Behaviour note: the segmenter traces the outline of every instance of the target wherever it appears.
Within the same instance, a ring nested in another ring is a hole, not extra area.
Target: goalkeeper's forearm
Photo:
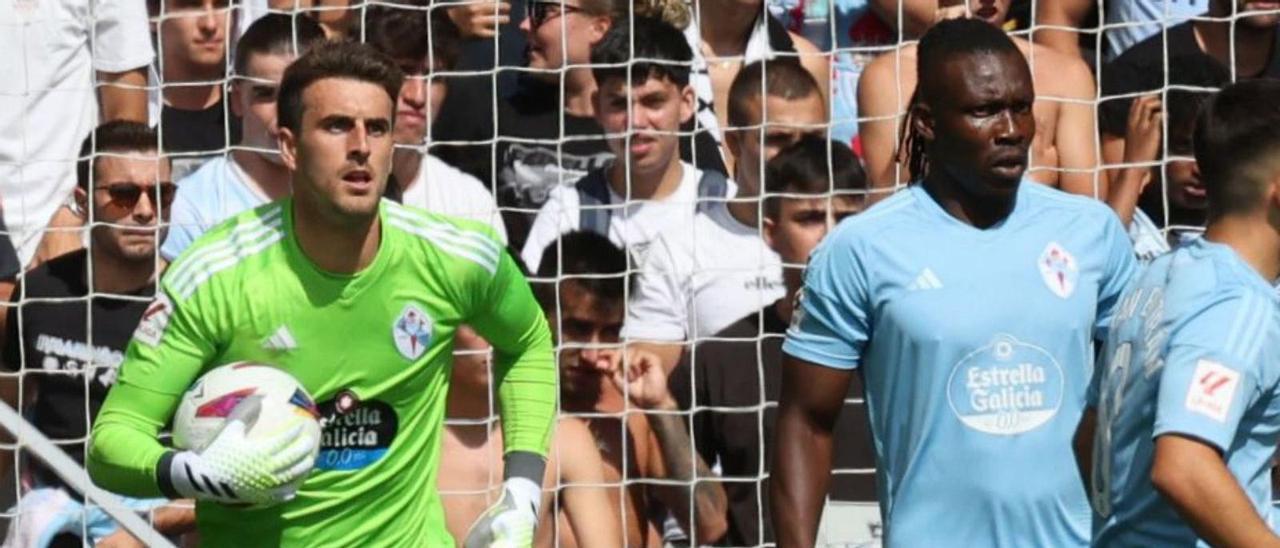
[[[153,392],[118,384],[110,392],[93,425],[87,463],[88,472],[95,484],[110,491],[133,497],[150,498],[163,496],[158,484],[156,471],[157,465],[166,451],[156,437],[164,420],[158,420],[138,410],[167,405],[158,401],[164,397]]]
[[[556,372],[553,350],[549,332],[543,322],[540,329],[535,329],[523,351],[517,355],[506,355],[495,351],[495,378],[498,387],[497,394],[504,438],[505,450],[508,454],[515,451],[534,453],[545,458],[548,452],[550,437],[556,414]],[[529,478],[540,484],[542,478]]]

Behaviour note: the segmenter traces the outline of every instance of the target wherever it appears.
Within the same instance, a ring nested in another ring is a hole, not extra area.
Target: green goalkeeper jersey
[[[315,398],[322,413],[323,437],[315,468],[291,502],[268,508],[244,509],[203,502],[196,507],[201,540],[208,545],[385,546],[452,546],[435,483],[455,331],[461,323],[471,325],[492,344],[506,450],[546,454],[555,408],[555,370],[550,332],[523,275],[487,226],[383,202],[380,207],[381,242],[373,262],[354,276],[323,272],[301,251],[293,230],[292,200],[284,200],[241,214],[206,234],[168,268],[160,284],[162,290],[137,327],[118,378],[94,424],[88,467],[94,480],[104,488],[133,496],[159,496],[155,467],[165,451],[156,436],[170,420],[183,394],[204,371],[230,362],[250,361],[274,365],[295,376]]]

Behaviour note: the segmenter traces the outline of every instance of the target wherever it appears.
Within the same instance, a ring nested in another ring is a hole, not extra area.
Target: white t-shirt
[[[660,231],[667,230],[677,234],[689,232],[697,207],[699,182],[703,172],[690,164],[681,161],[682,170],[681,181],[677,190],[663,200],[632,200],[628,202],[610,189],[610,203],[617,206],[611,211],[608,237],[614,244],[625,248],[638,264],[642,263],[647,248]],[[578,191],[573,184],[552,188],[547,200],[538,212],[521,255],[531,272],[537,272],[543,254],[548,245],[554,245],[560,235],[580,229],[580,203]],[[728,197],[736,193],[736,185],[729,181]]]
[[[242,212],[267,203],[271,200],[257,185],[251,184],[247,175],[230,157],[218,157],[208,161],[195,171],[178,182],[178,189],[170,213],[170,225],[167,236],[161,248],[161,256],[171,262],[205,232],[225,220]]]
[[[629,303],[623,333],[625,337],[645,340],[672,341],[696,340],[714,335],[738,320],[757,311],[783,297],[785,293],[780,257],[767,246],[756,228],[744,225],[732,216],[725,202],[719,202],[696,214],[691,232],[662,232],[650,246],[646,260],[639,272]]]
[[[402,195],[402,204],[437,213],[476,220],[490,225],[497,233],[503,242],[507,242],[507,233],[493,195],[478,179],[429,154],[424,156],[423,164],[414,183]]]
[[[75,187],[75,168],[81,143],[98,121],[94,71],[121,72],[146,66],[154,59],[144,2],[136,0],[0,0],[0,97],[0,196],[3,200],[4,218],[19,259],[24,266],[30,261],[55,210],[65,202]]]

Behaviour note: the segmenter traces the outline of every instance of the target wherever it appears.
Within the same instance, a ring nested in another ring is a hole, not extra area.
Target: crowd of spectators
[[[205,231],[232,215],[290,195],[288,172],[277,151],[276,90],[286,65],[322,39],[364,41],[394,61],[406,75],[396,108],[389,200],[489,224],[525,266],[557,340],[562,414],[553,444],[537,545],[759,544],[772,541],[766,490],[783,338],[808,254],[842,217],[858,214],[920,176],[919,136],[908,115],[918,76],[915,39],[946,18],[973,17],[1009,31],[1031,66],[1036,95],[1029,179],[1105,202],[1128,228],[1139,258],[1149,259],[1196,237],[1205,220],[1205,193],[1190,148],[1192,126],[1202,98],[1231,80],[1280,76],[1280,13],[1254,13],[1246,0],[1108,0],[1000,0],[483,0],[433,3],[429,0],[11,0],[0,5],[0,221],[0,297],[10,301],[1,319],[3,369],[0,396],[82,462],[87,429],[164,268]],[[439,482],[450,527],[457,537],[496,496],[503,441],[495,425],[484,340],[466,330],[458,337]],[[873,451],[860,387],[853,386],[840,419],[832,488],[819,538],[844,545],[874,542],[879,534]],[[20,456],[5,456],[0,471],[18,479],[18,511],[42,515],[8,531],[14,545],[46,546],[56,534],[125,541],[56,477]],[[181,534],[193,524],[190,510],[138,501],[167,533]],[[619,352],[632,366],[621,376],[604,367]]]

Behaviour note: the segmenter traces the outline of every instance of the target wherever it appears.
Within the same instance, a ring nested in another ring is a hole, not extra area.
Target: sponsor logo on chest
[[[397,349],[402,356],[411,361],[416,360],[422,356],[431,343],[433,323],[431,318],[416,303],[408,303],[392,325],[392,333],[394,342]]]

